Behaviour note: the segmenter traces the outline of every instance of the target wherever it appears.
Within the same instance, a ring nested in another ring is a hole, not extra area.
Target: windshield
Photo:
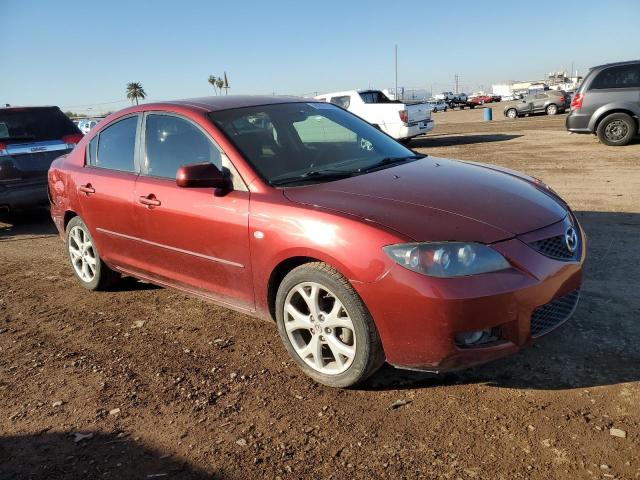
[[[81,133],[73,122],[56,107],[49,108],[20,108],[0,109],[0,141],[14,143],[53,140],[61,140],[65,135],[77,134]]]
[[[335,180],[340,177],[366,173],[372,169],[415,158],[415,154],[358,117],[328,103],[290,103],[241,108],[213,112],[209,114],[216,126],[222,130],[264,180],[275,186]]]

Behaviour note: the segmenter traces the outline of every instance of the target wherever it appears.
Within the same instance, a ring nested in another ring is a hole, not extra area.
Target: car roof
[[[157,102],[152,104],[145,104],[145,107],[151,106],[168,105],[173,105],[191,107],[197,107],[212,111],[216,111],[247,107],[276,104],[308,102],[313,102],[317,100],[292,96],[276,96],[254,95],[232,95],[228,96],[216,96],[192,98],[177,100]]]
[[[640,63],[640,60],[631,60],[627,61],[623,61],[604,64],[592,67],[591,68],[590,70],[593,70],[608,67],[626,65],[635,64]]]

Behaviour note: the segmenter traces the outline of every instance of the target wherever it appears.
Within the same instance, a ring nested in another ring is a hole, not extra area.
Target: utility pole
[[[398,100],[398,78],[397,59],[397,44],[395,44],[395,85],[394,96],[394,100]]]
[[[454,74],[455,92],[457,95],[459,92],[459,76],[456,72],[456,74]]]

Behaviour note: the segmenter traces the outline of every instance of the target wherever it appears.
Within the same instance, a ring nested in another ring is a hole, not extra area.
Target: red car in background
[[[91,290],[107,288],[123,274],[180,290],[257,317],[274,320],[288,352],[304,372],[323,384],[345,388],[360,383],[386,362],[401,368],[442,371],[471,366],[510,354],[565,322],[576,309],[586,251],[584,234],[569,206],[539,180],[498,167],[418,155],[354,115],[334,105],[301,98],[229,96],[140,105],[112,114],[86,136],[71,153],[56,160],[48,173],[52,216],[66,246],[73,271],[82,285]]]

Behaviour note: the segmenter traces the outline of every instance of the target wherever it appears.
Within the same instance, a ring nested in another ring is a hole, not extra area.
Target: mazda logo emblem
[[[572,253],[576,251],[578,244],[578,238],[576,230],[572,227],[569,227],[565,233],[565,242],[568,250]]]

